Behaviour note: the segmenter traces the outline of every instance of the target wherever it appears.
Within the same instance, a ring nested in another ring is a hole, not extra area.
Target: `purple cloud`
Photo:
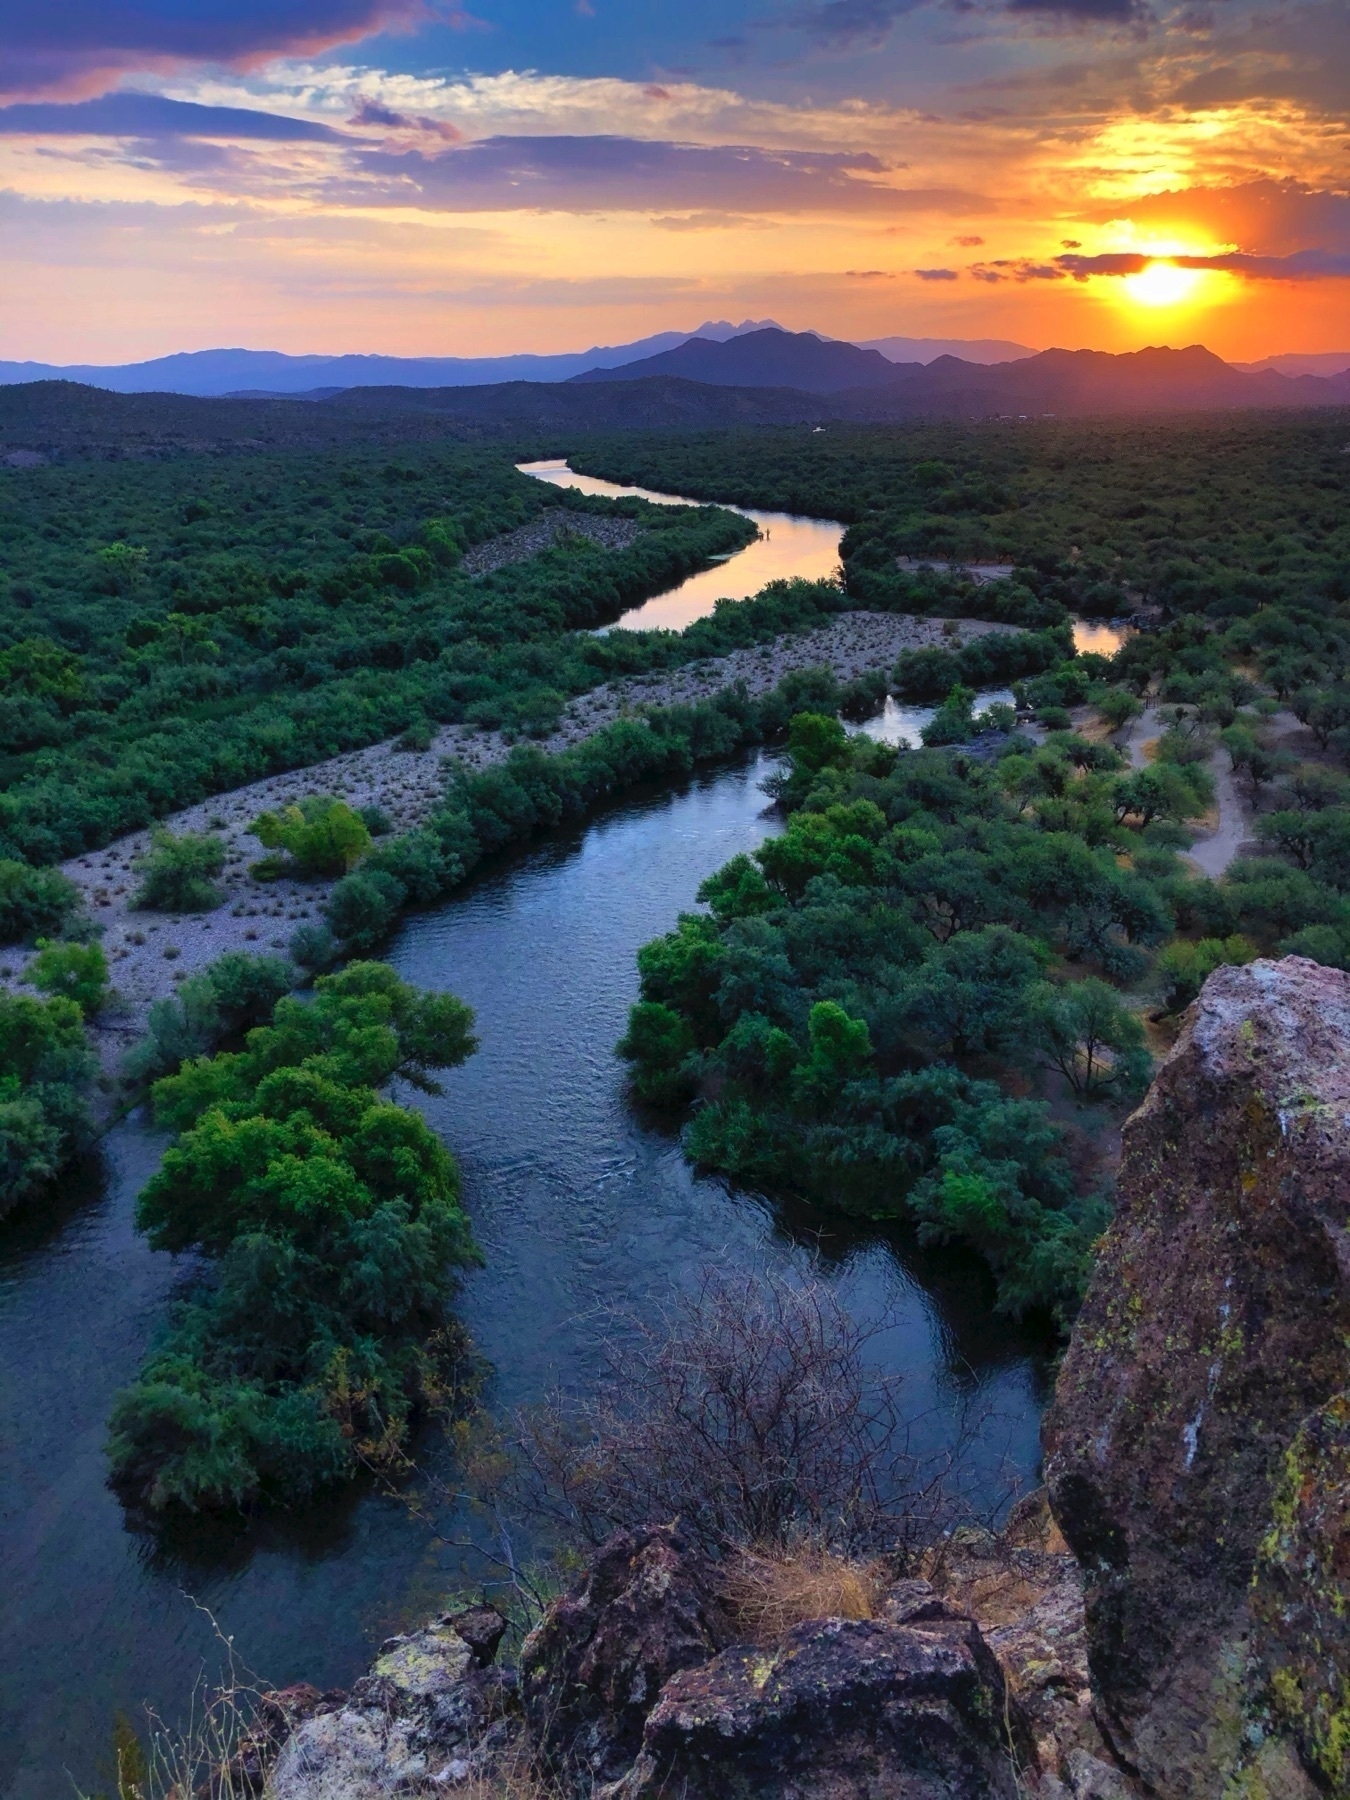
[[[338,142],[349,141],[342,134],[321,123],[251,109],[202,105],[144,93],[124,92],[70,105],[51,102],[22,103],[0,108],[0,134],[44,136],[98,136],[145,139],[186,137]]]
[[[943,268],[932,268],[928,269],[915,269],[913,272],[916,277],[926,282],[938,282],[955,281],[959,279],[959,271]]]
[[[405,203],[412,198],[452,210],[555,209],[574,211],[596,209],[801,212],[821,211],[881,215],[930,209],[960,212],[984,204],[975,196],[947,189],[897,189],[874,179],[888,170],[873,154],[768,150],[753,146],[705,146],[604,135],[584,136],[494,137],[465,143],[440,153],[369,151],[358,156],[359,166],[367,176],[384,177],[391,183],[390,198]]]
[[[0,58],[0,92],[13,96],[98,92],[125,70],[168,67],[185,62],[247,65],[281,54],[309,53],[404,24],[428,13],[422,0],[195,0],[13,0],[5,1],[3,23],[3,54]]]

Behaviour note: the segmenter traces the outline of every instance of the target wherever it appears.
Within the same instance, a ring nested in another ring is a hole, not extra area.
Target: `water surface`
[[[724,509],[753,520],[761,535],[741,550],[692,575],[673,588],[628,611],[609,628],[681,630],[694,621],[711,614],[719,598],[745,599],[756,595],[773,580],[792,578],[831,580],[839,575],[839,547],[845,527],[838,522],[726,505]],[[565,460],[555,459],[517,465],[522,472],[558,486],[612,498],[639,497],[660,505],[696,506],[704,503],[692,499],[614,483],[572,471]]]
[[[820,1267],[862,1317],[890,1319],[876,1353],[903,1374],[921,1443],[951,1442],[966,1414],[984,1418],[967,1465],[991,1502],[1002,1490],[1001,1463],[1032,1473],[1045,1375],[1037,1347],[993,1315],[987,1274],[971,1257],[915,1253],[901,1238],[766,1201],[691,1172],[671,1135],[630,1107],[613,1047],[636,992],[635,950],[692,905],[702,877],[778,828],[759,786],[772,764],[754,757],[676,790],[642,796],[504,861],[439,909],[408,920],[389,956],[411,981],[460,993],[477,1008],[481,1048],[433,1100],[414,1096],[461,1161],[466,1201],[487,1265],[466,1280],[459,1309],[494,1370],[488,1398],[500,1408],[539,1397],[557,1381],[584,1387],[599,1366],[599,1314],[612,1305],[652,1307],[706,1268]],[[44,1800],[69,1791],[67,1769],[88,1784],[118,1706],[135,1714],[144,1700],[176,1714],[203,1662],[218,1663],[209,1623],[187,1596],[207,1606],[250,1663],[271,1682],[349,1683],[390,1630],[432,1610],[465,1573],[461,1552],[433,1540],[395,1500],[359,1490],[244,1533],[201,1528],[168,1545],[132,1534],[103,1482],[103,1438],[113,1393],[133,1376],[178,1278],[172,1258],[149,1250],[132,1228],[133,1198],[158,1159],[162,1141],[135,1120],[118,1127],[106,1142],[106,1179],[73,1186],[46,1224],[13,1219],[0,1234],[0,1444],[6,1470],[0,1532],[0,1791],[10,1800]]]

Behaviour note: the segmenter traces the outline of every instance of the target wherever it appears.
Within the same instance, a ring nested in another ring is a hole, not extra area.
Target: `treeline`
[[[567,496],[517,473],[506,454],[417,447],[393,462],[357,452],[183,460],[157,466],[88,465],[0,475],[0,853],[39,864],[56,861],[214,793],[390,735],[418,722],[461,721],[528,734],[550,730],[567,698],[633,666],[633,646],[579,635],[745,542],[754,529],[736,514]],[[627,550],[608,551],[573,535],[530,561],[472,579],[457,568],[464,548],[556,505],[636,516],[644,532]]]
[[[981,611],[994,595],[948,576],[899,570],[896,557],[1014,563],[1013,587],[1039,600],[1098,617],[1131,612],[1142,602],[1230,621],[1290,601],[1321,610],[1350,597],[1350,461],[1343,453],[1345,426],[1334,414],[1226,415],[1188,419],[1118,419],[889,426],[769,427],[751,430],[599,438],[571,450],[574,465],[605,477],[699,497],[834,518],[850,525],[841,547],[849,592],[867,605],[926,612]]]

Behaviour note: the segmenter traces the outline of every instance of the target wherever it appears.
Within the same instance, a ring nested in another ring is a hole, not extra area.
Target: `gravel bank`
[[[149,847],[149,831],[139,832],[62,865],[84,894],[88,911],[100,926],[121,1004],[95,1032],[106,1067],[112,1070],[126,1045],[141,1034],[149,1005],[194,971],[231,949],[270,954],[284,950],[297,923],[320,919],[331,881],[257,883],[247,870],[264,852],[246,828],[261,812],[316,793],[340,795],[356,808],[377,803],[388,814],[397,833],[417,826],[441,799],[446,781],[441,759],[452,757],[480,770],[505,759],[512,747],[500,733],[453,725],[441,729],[427,752],[400,752],[387,742],[254,783],[173,814],[165,822],[172,831],[217,829],[227,845],[223,905],[211,913],[183,916],[131,911],[129,901],[138,885],[129,865]],[[900,651],[939,643],[956,649],[976,637],[1011,628],[975,620],[952,621],[859,611],[842,614],[817,629],[668,672],[606,683],[575,699],[541,748],[551,753],[562,751],[637,708],[699,701],[742,680],[753,695],[766,692],[792,670],[825,665],[841,680],[891,666]],[[0,980],[18,986],[29,954],[15,950],[0,953]]]
[[[542,513],[525,525],[478,545],[466,553],[460,567],[471,575],[481,575],[511,564],[526,561],[569,536],[580,537],[612,550],[627,549],[642,535],[643,527],[630,519],[600,517],[554,507]]]

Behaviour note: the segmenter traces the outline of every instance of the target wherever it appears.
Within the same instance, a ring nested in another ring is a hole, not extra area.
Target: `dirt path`
[[[148,1006],[192,973],[229,950],[281,953],[299,922],[319,921],[332,881],[257,883],[247,871],[264,852],[247,828],[259,813],[315,793],[339,795],[355,807],[380,805],[398,833],[415,828],[438,805],[445,788],[444,758],[456,758],[478,770],[504,760],[512,748],[500,733],[447,725],[426,752],[399,752],[389,741],[217,796],[166,818],[172,832],[217,830],[226,844],[225,904],[207,914],[173,915],[132,911],[129,904],[137,885],[130,863],[149,847],[149,831],[138,832],[62,865],[81,890],[102,935],[121,1005],[101,1022],[96,1035],[106,1068],[114,1066],[126,1044],[142,1034]],[[541,748],[552,754],[568,748],[640,706],[695,702],[742,681],[753,695],[767,692],[792,670],[824,665],[845,681],[869,670],[889,669],[901,650],[941,644],[954,648],[1004,626],[969,620],[944,620],[858,611],[842,614],[813,631],[664,673],[606,683],[575,699]],[[29,952],[0,950],[0,983],[20,985]]]

